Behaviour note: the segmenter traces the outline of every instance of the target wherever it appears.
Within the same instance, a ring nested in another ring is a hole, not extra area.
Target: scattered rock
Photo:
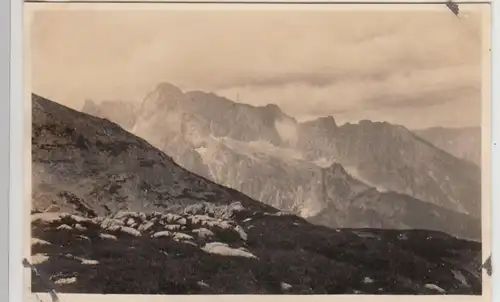
[[[107,229],[111,229],[115,230],[120,229],[118,228],[124,225],[124,224],[122,221],[114,219],[106,218],[100,223],[101,228],[106,230]]]
[[[235,249],[228,246],[227,244],[218,242],[211,242],[213,243],[208,243],[201,249],[204,251],[208,253],[221,255],[225,256],[242,257],[249,258],[258,259],[256,256],[240,249]]]
[[[442,288],[434,284],[425,284],[425,286],[424,287],[430,290],[439,292],[440,293],[446,293],[446,291]]]
[[[233,226],[227,221],[214,221],[209,224],[213,227],[216,227],[221,229],[226,230],[232,229]]]
[[[64,214],[60,213],[47,212],[45,213],[40,213],[32,214],[31,217],[31,222],[34,223],[39,223],[48,224],[57,222],[61,220]]]
[[[161,220],[166,221],[164,222],[170,224],[177,223],[175,222],[183,217],[181,216],[176,214],[168,213],[167,214],[163,214],[161,217]]]
[[[145,232],[151,229],[155,224],[152,222],[145,222],[138,227],[138,231],[143,232]]]
[[[399,235],[398,233],[398,239],[401,240],[408,240],[408,235],[404,233],[400,233]]]
[[[203,281],[198,281],[196,282],[198,286],[199,285],[200,287],[209,288],[209,285]]]
[[[150,217],[155,218],[161,218],[163,214],[159,212],[155,211],[154,213],[153,211],[150,215]]]
[[[139,220],[141,221],[145,221],[147,218],[147,217],[146,213],[140,212],[138,215]]]
[[[196,229],[192,230],[192,233],[196,234],[197,237],[201,239],[210,239],[214,237],[215,235],[213,232],[205,228],[198,228],[200,229]]]
[[[91,242],[90,238],[84,235],[78,235],[78,238],[85,240],[89,242]]]
[[[38,238],[32,237],[31,242],[32,246],[37,245],[51,245],[51,243],[49,242]]]
[[[193,240],[195,239],[193,237],[189,235],[184,233],[177,232],[173,234],[174,240],[180,241]]]
[[[105,230],[113,233],[114,232],[119,232],[121,230],[122,226],[118,225],[112,225],[114,226],[107,227]]]
[[[135,237],[140,237],[141,235],[141,233],[137,230],[130,227],[123,226],[120,230],[123,234],[124,233],[131,235]]]
[[[181,241],[182,243],[190,245],[197,247],[197,244],[194,242],[190,240],[185,240]]]
[[[463,285],[468,286],[470,286],[469,285],[465,277],[460,271],[456,270],[451,270],[451,271],[455,278],[456,279],[462,283]]]
[[[127,218],[126,222],[125,223],[126,226],[132,227],[136,222],[134,219],[135,218]]]
[[[179,225],[186,225],[187,223],[187,219],[183,217],[179,219],[176,221]]]
[[[215,220],[211,217],[207,215],[194,215],[189,217],[191,225],[202,225],[204,221],[211,221]]]
[[[58,285],[72,284],[76,282],[77,280],[77,278],[75,277],[72,277],[68,278],[62,278],[55,281],[54,283]]]
[[[181,225],[165,225],[164,228],[166,230],[174,232],[175,231],[180,231],[181,229]]]
[[[83,231],[87,230],[87,228],[78,223],[74,226],[75,229],[79,231]]]
[[[85,265],[95,265],[99,264],[99,261],[95,260],[85,259],[81,259],[81,263]]]
[[[225,208],[222,215],[221,216],[222,218],[229,219],[233,218],[240,213],[244,212],[246,210],[242,204],[240,203],[242,202],[233,202]]]
[[[83,217],[76,215],[70,215],[69,218],[74,221],[78,223],[88,223],[92,221],[92,219],[84,217]]]
[[[114,219],[121,220],[119,219],[134,217],[138,217],[138,213],[134,212],[126,211],[120,211],[114,215]]]
[[[289,291],[292,287],[293,286],[289,284],[284,282],[280,282],[282,283],[280,285],[282,290],[285,291]]]
[[[40,264],[46,262],[48,259],[49,261],[49,256],[45,254],[36,254],[31,257],[31,263],[34,265]]]
[[[114,240],[115,242],[117,239],[117,237],[113,235],[105,233],[101,233],[100,235],[99,233],[99,237],[102,239]]]
[[[244,230],[241,226],[237,225],[234,230],[238,233],[240,237],[243,241],[247,241],[248,237],[248,236]]]
[[[69,231],[73,230],[73,228],[66,224],[63,224],[59,226],[58,225],[57,230],[64,230]]]
[[[168,231],[159,231],[161,232],[157,232],[152,235],[153,238],[167,237],[171,237],[172,235],[172,233]]]

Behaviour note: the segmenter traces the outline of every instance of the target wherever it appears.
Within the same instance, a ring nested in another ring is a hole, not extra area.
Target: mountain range
[[[268,172],[285,182],[293,171],[297,179],[287,190],[300,183],[321,181],[323,206],[319,213],[307,219],[325,219],[329,225],[333,216],[338,224],[352,224],[355,219],[366,220],[368,225],[386,222],[379,228],[335,228],[318,225],[294,214],[300,207],[296,200],[283,202],[282,207],[296,203],[298,207],[286,212],[192,172],[177,164],[176,160],[143,139],[125,130],[111,121],[74,110],[34,94],[32,98],[32,229],[31,262],[36,268],[32,275],[32,291],[45,292],[53,288],[58,292],[76,293],[127,294],[472,294],[481,294],[481,244],[430,230],[400,230],[387,227],[426,223],[431,227],[440,220],[432,212],[443,215],[440,226],[448,225],[456,231],[471,215],[454,211],[395,192],[382,192],[354,178],[338,163],[314,166],[307,160],[295,159],[289,154],[272,157],[270,151],[249,153],[244,138],[227,146],[231,156],[239,156],[234,145],[243,144],[242,158],[253,172],[248,175],[248,189],[254,190],[251,176],[259,179],[265,176],[255,173],[269,165]],[[228,126],[226,136],[245,137],[252,143],[260,133],[280,148],[290,147],[292,142],[283,139],[283,126],[273,134],[271,119],[266,118],[269,109],[277,115],[277,107],[261,108],[245,120],[252,124],[248,132]],[[182,119],[183,136],[172,137],[179,142],[194,130],[203,131]],[[223,145],[220,138],[210,134],[211,143]],[[170,134],[174,131],[165,125],[157,132]],[[145,123],[136,121],[133,127],[140,132]],[[158,123],[159,117],[149,117],[153,124]],[[411,216],[419,211],[430,216]],[[250,166],[262,159],[262,165]],[[440,155],[452,162],[453,157]],[[167,136],[161,136],[168,147]],[[204,140],[195,148],[203,148]]]
[[[160,83],[137,107],[124,102],[86,102],[81,111],[117,122],[125,128],[171,156],[179,165],[207,179],[239,191],[252,198],[279,209],[289,211],[316,223],[331,227],[354,227],[439,230],[464,238],[479,240],[481,236],[481,171],[477,165],[446,152],[403,126],[365,120],[355,124],[338,125],[333,117],[329,116],[302,123],[283,112],[277,105],[255,106],[234,102],[226,98],[200,91],[183,92],[177,87],[168,83]]]

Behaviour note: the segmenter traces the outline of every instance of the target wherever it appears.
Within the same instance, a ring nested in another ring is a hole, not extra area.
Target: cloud
[[[480,98],[480,68],[473,66],[397,72],[377,77],[372,76],[337,79],[328,84],[319,86],[309,83],[291,83],[279,85],[263,86],[257,86],[248,85],[219,90],[218,93],[234,100],[234,95],[239,94],[242,101],[261,105],[271,102],[276,103],[286,111],[294,116],[330,114],[370,109],[392,107],[402,107],[409,108],[430,106],[442,103],[451,102],[459,99],[468,98],[477,102]]]
[[[346,117],[374,111],[391,113],[391,107],[398,107],[400,117],[412,115],[412,108],[438,106],[442,104],[462,104],[467,97],[472,104],[476,104],[481,82],[480,14],[463,12],[470,17],[458,19],[447,11],[217,11],[158,11],[67,11],[37,12],[33,26],[33,85],[38,93],[66,102],[70,106],[78,108],[85,99],[121,99],[139,102],[158,82],[169,81],[185,90],[201,90],[212,91],[232,99],[239,93],[242,101],[257,105],[276,103],[285,111],[297,117],[349,113]],[[441,124],[438,114],[429,124]]]

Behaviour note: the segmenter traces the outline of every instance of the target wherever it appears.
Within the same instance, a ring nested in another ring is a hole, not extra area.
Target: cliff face
[[[347,124],[336,128],[324,135],[311,135],[316,132],[310,125],[302,132],[300,144],[305,156],[311,160],[319,158],[339,162],[356,177],[382,190],[392,191],[408,195],[454,211],[469,214],[474,217],[480,218],[481,190],[481,173],[478,167],[468,162],[457,158],[435,147],[414,134],[406,128],[385,123],[363,121],[358,124]]]

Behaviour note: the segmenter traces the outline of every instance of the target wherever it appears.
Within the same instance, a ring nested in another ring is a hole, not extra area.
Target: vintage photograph
[[[409,9],[380,5],[347,7],[294,5],[263,5],[241,9],[236,5],[201,9],[194,5],[177,8],[161,3],[147,9],[118,9],[68,4],[55,9],[40,4],[28,14],[27,42],[29,54],[29,105],[31,115],[30,206],[31,292],[160,295],[186,294],[357,295],[482,295],[484,226],[482,220],[485,153],[482,147],[483,108],[484,58],[484,14],[489,13],[479,5],[462,5],[457,13],[445,5]]]

